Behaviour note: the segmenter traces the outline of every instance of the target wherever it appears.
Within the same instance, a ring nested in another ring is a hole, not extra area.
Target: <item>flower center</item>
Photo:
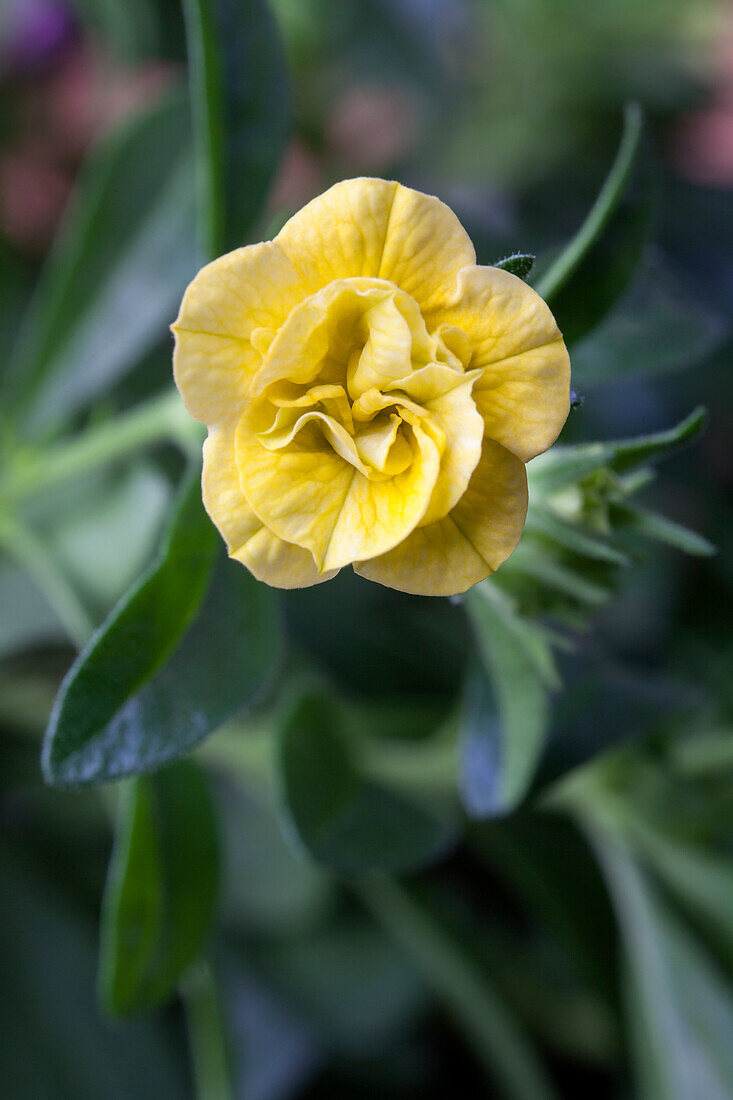
[[[429,334],[415,299],[386,280],[366,278],[336,280],[295,308],[275,337],[259,331],[253,338],[266,352],[252,392],[267,426],[256,435],[262,446],[273,452],[293,447],[313,451],[332,450],[373,481],[396,477],[411,465],[415,447],[415,428],[421,424],[442,450],[441,430],[432,424],[415,383],[435,366],[463,373],[464,364],[441,334]]]

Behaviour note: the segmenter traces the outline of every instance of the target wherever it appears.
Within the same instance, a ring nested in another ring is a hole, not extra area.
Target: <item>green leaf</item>
[[[688,554],[696,556],[713,556],[716,552],[716,547],[701,535],[665,517],[630,505],[613,503],[610,507],[610,519],[614,527],[626,530],[653,540],[665,543]]]
[[[625,288],[637,264],[648,227],[648,202],[624,200],[640,148],[643,125],[642,111],[637,104],[629,104],[625,110],[623,131],[617,156],[595,202],[577,233],[535,283],[537,292],[550,303],[567,342],[574,342],[597,323]]]
[[[699,407],[673,428],[633,439],[585,444],[567,447],[557,446],[528,464],[530,495],[539,500],[568,487],[587,475],[607,466],[617,473],[627,472],[643,464],[665,456],[679,447],[693,440],[703,428],[707,414],[703,407]]]
[[[614,443],[581,444],[570,446],[557,445],[528,463],[527,470],[530,492],[530,498],[533,502],[540,501],[573,485],[588,475],[609,465],[614,455]]]
[[[192,227],[194,195],[188,121],[185,103],[177,97],[133,119],[114,135],[88,163],[22,325],[5,380],[5,405],[24,421],[24,431],[39,434],[55,429],[129,370],[164,337],[186,284],[199,264]]]
[[[631,837],[649,864],[669,890],[675,894],[680,904],[698,920],[726,953],[728,963],[733,962],[733,864],[730,859],[707,851],[699,846],[686,844],[666,836],[660,830],[650,827],[639,818],[633,818],[628,824]]]
[[[223,560],[211,576],[219,539],[203,509],[196,473],[188,478],[159,559],[93,637],[64,680],[49,723],[43,755],[44,774],[50,783],[65,785],[105,781],[154,769],[185,753],[237,711],[254,703],[279,667],[280,637],[276,593],[256,581],[239,563]]]
[[[289,129],[288,83],[282,48],[272,16],[264,0],[184,0],[192,97],[198,153],[200,220],[204,248],[210,259],[245,243],[260,212],[284,148]]]
[[[231,1100],[232,1088],[227,1029],[223,1018],[221,1001],[214,974],[210,966],[203,960],[188,971],[181,984],[181,995],[184,1001],[188,1030],[190,1051],[196,1095],[211,1100]]]
[[[697,731],[673,743],[670,749],[671,758],[677,770],[687,778],[694,778],[723,774],[728,770],[733,768],[733,728],[722,727],[708,730],[704,732]]]
[[[217,548],[217,536],[201,504],[198,467],[186,476],[158,559],[115,609],[80,654],[62,684],[47,730],[43,759],[44,774],[50,783],[71,783],[111,777],[136,771],[132,759],[130,769],[116,772],[109,755],[124,754],[125,745],[101,740],[111,721],[139,691],[171,654],[197,611],[209,583]]]
[[[605,837],[596,837],[594,843],[616,908],[628,961],[631,1045],[636,1056],[640,1089],[638,1093],[645,1100],[687,1100],[696,1095],[709,1100],[726,1100],[733,1092],[733,1051],[730,1040],[733,1030],[732,990],[692,935],[664,908],[630,855],[619,844]]]
[[[122,793],[115,845],[103,905],[100,957],[99,986],[103,1005],[114,1014],[123,1014],[157,1006],[175,993],[179,980],[201,951],[210,927],[215,901],[218,861],[218,846],[213,806],[205,777],[192,761],[180,761],[154,775],[131,780]]]
[[[355,770],[340,728],[340,716],[333,702],[324,694],[305,694],[296,702],[283,722],[280,731],[279,766],[282,802],[286,826],[302,847],[317,860],[348,874],[377,870],[403,871],[427,864],[444,853],[453,840],[453,828],[417,803],[388,789],[363,780]]]
[[[536,533],[562,548],[589,559],[623,567],[630,565],[629,557],[613,546],[599,534],[567,520],[542,505],[537,505],[529,509],[525,531],[529,533]]]
[[[613,444],[613,454],[610,467],[617,473],[624,473],[645,463],[667,455],[672,451],[695,439],[704,427],[707,417],[705,407],[699,406],[677,425],[670,429]]]
[[[551,649],[542,635],[528,622],[519,618],[490,584],[483,583],[470,592],[465,602],[475,630],[482,663],[469,675],[464,703],[462,728],[461,793],[465,807],[472,816],[483,817],[507,813],[518,804],[531,782],[545,743],[549,721],[549,688],[560,686]]]
[[[504,571],[504,579],[517,574],[524,576],[578,603],[592,608],[599,607],[608,601],[612,593],[610,588],[589,578],[576,568],[563,564],[535,545],[531,545],[527,539],[512,555],[511,568]]]
[[[526,279],[534,264],[535,256],[531,254],[519,253],[514,253],[497,262],[494,266],[507,271],[522,279]]]
[[[658,258],[646,258],[640,265],[630,291],[613,311],[589,335],[573,348],[572,367],[574,386],[584,388],[595,384],[630,378],[641,379],[689,368],[709,357],[722,342],[726,328],[723,318],[702,301],[696,301]]]
[[[629,286],[642,259],[650,234],[652,208],[650,187],[648,182],[638,196],[627,198],[617,211],[612,224],[605,232],[573,276],[551,300],[551,308],[566,343],[571,349],[571,362],[575,344],[596,328],[616,305]]]

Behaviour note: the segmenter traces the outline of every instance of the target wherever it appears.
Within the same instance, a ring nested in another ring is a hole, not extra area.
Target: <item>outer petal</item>
[[[311,293],[335,279],[364,276],[378,277],[397,183],[378,179],[358,178],[339,183],[311,201],[288,221],[276,238],[276,242],[289,258],[309,287]]]
[[[470,366],[485,368],[483,376],[474,386],[474,399],[485,420],[487,436],[497,440],[525,462],[548,448],[558,436],[569,411],[570,362],[563,340],[550,309],[534,290],[516,276],[497,268],[474,266],[460,272],[455,298],[428,319],[429,326],[438,322],[457,326],[469,336],[474,347]]]
[[[278,330],[292,309],[307,293],[297,272],[276,243],[265,242],[236,250],[206,265],[197,275],[185,292],[178,318],[172,327],[175,335],[174,376],[187,407],[194,417],[212,426],[230,416],[233,408],[242,408],[252,376],[263,359],[255,344],[266,344],[270,334]]]
[[[527,509],[527,485],[524,465],[511,453],[492,440],[485,438],[481,458],[466,492],[456,507],[442,520],[418,529],[388,554],[354,566],[356,572],[368,579],[399,590],[424,595],[447,596],[463,592],[496,570],[514,550],[522,532]]]
[[[415,425],[413,429],[417,444],[409,469],[387,481],[371,481],[326,445],[317,430],[306,426],[285,451],[267,451],[256,438],[260,428],[259,418],[266,419],[267,411],[254,405],[243,416],[236,433],[236,449],[240,483],[252,508],[271,532],[310,551],[322,570],[336,569],[357,559],[368,558],[392,548],[408,534],[420,520],[428,504],[439,469],[440,453],[436,444]]]
[[[378,277],[391,280],[414,297],[423,311],[433,308],[454,292],[459,271],[467,265],[475,265],[476,257],[474,247],[467,233],[451,209],[435,197],[398,185],[391,210],[389,225]]]
[[[338,278],[368,276],[389,279],[408,292],[422,305],[438,304],[454,289],[458,271],[466,265],[475,263],[475,252],[468,236],[453,212],[436,198],[389,181],[363,177],[340,182],[315,199],[289,220],[276,239],[313,291]]]
[[[338,569],[319,572],[309,551],[284,541],[262,526],[240,550],[230,556],[245,564],[257,579],[275,587],[286,589],[310,587],[331,579],[337,575]]]
[[[223,425],[210,433],[204,444],[204,466],[202,482],[203,500],[207,511],[227,543],[230,556],[246,565],[258,579],[276,587],[285,588],[307,587],[332,578],[337,572],[319,573],[309,552],[285,542],[267,530],[250,507],[240,487],[235,458],[233,429]]]

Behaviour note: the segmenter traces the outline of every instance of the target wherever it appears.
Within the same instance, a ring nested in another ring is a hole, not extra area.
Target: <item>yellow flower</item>
[[[497,569],[515,548],[523,528],[527,503],[525,463],[552,444],[566,419],[569,405],[569,359],[550,309],[525,282],[501,269],[477,266],[473,245],[455,215],[440,201],[390,181],[362,178],[338,183],[294,216],[273,241],[241,248],[206,265],[187,289],[175,326],[174,378],[192,415],[208,425],[203,474],[203,502],[234,556],[268,584],[290,589],[320,583],[350,563],[363,576],[393,588],[432,596],[462,592]]]

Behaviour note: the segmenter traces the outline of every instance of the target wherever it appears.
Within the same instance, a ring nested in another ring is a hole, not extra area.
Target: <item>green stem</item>
[[[77,594],[46,548],[42,540],[37,538],[33,532],[16,518],[10,519],[4,517],[0,526],[0,543],[19,563],[26,570],[41,592],[45,595],[74,644],[79,648],[84,645],[95,627]]]
[[[425,979],[450,1010],[492,1082],[499,1082],[505,1094],[515,1100],[552,1100],[556,1094],[532,1048],[480,971],[460,945],[445,932],[430,912],[396,881],[385,876],[372,876],[352,885],[364,905],[383,928],[417,963]]]
[[[625,189],[634,165],[642,131],[643,115],[640,106],[634,102],[625,107],[623,133],[616,157],[603,186],[585,220],[574,237],[535,285],[535,289],[539,295],[549,302],[567,283],[609,221]]]
[[[55,446],[33,461],[12,470],[0,488],[0,497],[5,501],[16,501],[36,493],[50,489],[67,480],[133,453],[154,443],[167,440],[188,449],[201,433],[186,411],[177,391],[173,390],[95,428],[91,428],[78,437]]]
[[[224,1030],[217,990],[210,966],[203,962],[196,965],[187,975],[181,986],[181,993],[185,1006],[188,1028],[190,1050],[197,1100],[232,1100],[232,1091]]]

